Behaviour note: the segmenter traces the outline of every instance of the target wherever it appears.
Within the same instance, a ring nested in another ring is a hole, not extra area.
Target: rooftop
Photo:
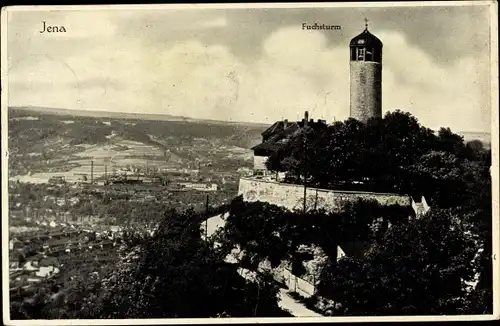
[[[374,35],[368,31],[368,29],[367,24],[363,32],[355,37],[350,41],[350,47],[363,46],[377,48],[382,48],[383,44],[380,39],[379,39]]]
[[[290,122],[286,120],[277,121],[270,127],[262,133],[263,140],[261,144],[252,147],[252,150],[275,151],[279,149],[282,145],[286,143],[288,139],[306,125],[306,118],[299,121]],[[325,120],[319,120],[315,121],[311,119],[307,121],[307,125],[314,128],[319,125],[323,126],[327,124]]]

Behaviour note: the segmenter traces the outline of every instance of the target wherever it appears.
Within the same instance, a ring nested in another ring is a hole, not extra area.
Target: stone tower
[[[382,117],[381,106],[382,56],[382,50],[383,44],[379,39],[368,31],[368,25],[366,22],[364,31],[360,34],[352,39],[350,43],[350,117],[365,123],[370,118],[378,118]]]

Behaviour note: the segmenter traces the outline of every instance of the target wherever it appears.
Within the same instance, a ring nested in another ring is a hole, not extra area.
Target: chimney
[[[304,122],[304,127],[307,126],[308,120],[309,120],[309,116],[308,111],[305,111]]]
[[[288,119],[284,119],[283,121],[284,127],[285,129],[288,125]]]

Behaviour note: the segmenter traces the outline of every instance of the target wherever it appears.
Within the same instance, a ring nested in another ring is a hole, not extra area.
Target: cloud
[[[67,86],[78,81],[74,71],[64,60],[47,56],[38,56],[34,55],[25,58],[12,67],[8,74],[9,83],[8,87],[9,105],[46,105],[52,107],[65,107],[76,108],[75,105],[80,99],[79,89],[75,88],[68,88]]]
[[[219,18],[217,18],[200,22],[200,27],[204,28],[219,27],[226,27],[227,25],[227,21],[225,18],[221,17]]]
[[[379,34],[385,45],[384,50],[383,91],[383,107],[387,110],[398,108],[408,110],[419,119],[422,124],[434,128],[441,126],[449,126],[456,130],[489,130],[490,126],[489,97],[489,72],[488,55],[464,57],[453,64],[443,67],[436,64],[431,56],[417,47],[407,43],[404,37],[400,34],[394,32]]]
[[[343,120],[349,116],[349,55],[348,42],[317,31],[302,30],[300,24],[276,28],[263,39],[259,55],[253,60],[243,59],[226,43],[205,42],[194,34],[184,40],[156,42],[145,42],[141,37],[120,37],[121,32],[116,29],[117,21],[105,16],[96,16],[95,35],[106,41],[90,42],[80,51],[69,52],[62,47],[49,48],[36,44],[39,51],[18,61],[11,69],[9,83],[9,99],[11,105],[43,105],[73,109],[86,109],[125,112],[160,113],[214,119],[265,122],[271,123],[280,118],[299,119],[307,109],[314,118]],[[375,33],[384,42],[383,69],[383,108],[385,112],[398,108],[409,111],[428,127],[450,126],[455,130],[489,130],[489,76],[488,55],[479,56],[471,54],[444,65],[409,39],[405,32],[385,32]],[[199,26],[220,27],[227,22],[224,16],[212,15],[200,21]],[[73,27],[77,28],[87,20],[93,22],[88,15],[74,16]],[[160,20],[152,20],[147,22],[157,32]]]
[[[72,38],[96,38],[97,42],[104,38],[108,38],[115,35],[117,31],[117,24],[111,20],[108,14],[104,11],[75,11],[63,16],[60,24],[66,27],[68,33],[61,34],[62,36]]]

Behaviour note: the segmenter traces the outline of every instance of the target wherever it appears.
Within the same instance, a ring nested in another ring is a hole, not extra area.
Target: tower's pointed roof
[[[368,31],[368,28],[367,23],[363,32],[357,36],[353,38],[350,42],[350,47],[357,46],[362,46],[375,47],[382,48],[383,45],[380,39],[379,39],[374,35]]]

